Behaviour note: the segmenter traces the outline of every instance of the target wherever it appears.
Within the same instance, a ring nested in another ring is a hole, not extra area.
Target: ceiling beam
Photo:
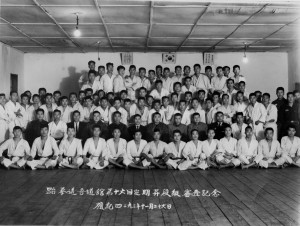
[[[110,46],[112,50],[113,51],[114,51],[113,46],[111,39],[109,35],[107,24],[106,24],[101,11],[100,8],[98,1],[99,0],[94,0],[94,3],[100,18],[104,27],[105,32],[109,42]]]
[[[264,6],[257,11],[252,14],[238,26],[228,35],[222,40],[213,45],[208,49],[204,52],[207,52],[213,50],[216,46],[220,44],[232,35],[242,26],[246,23],[253,17],[263,11],[269,4],[265,4]]]
[[[177,51],[182,47],[189,38],[196,28],[198,23],[207,11],[210,5],[210,2],[207,6],[206,4],[206,7],[203,12],[201,12],[199,16],[193,26],[189,33],[183,41],[179,45],[176,50]]]
[[[65,35],[76,47],[80,49],[81,52],[85,53],[85,52],[82,47],[73,40],[69,35],[55,19],[43,6],[39,4],[37,0],[33,0],[33,1],[37,7],[38,7],[53,21],[55,25],[59,26],[58,27]]]
[[[54,51],[50,48],[38,41],[31,37],[25,33],[20,29],[14,25],[12,24],[8,21],[2,18],[2,20],[6,22],[8,24],[13,28],[23,35],[28,38],[32,41],[36,43],[42,47],[43,47],[51,51],[52,52],[56,52]]]
[[[152,28],[153,24],[153,13],[154,1],[151,1],[150,4],[150,8],[149,23],[149,27],[147,35],[146,48],[146,52],[148,49],[149,43],[151,35]]]

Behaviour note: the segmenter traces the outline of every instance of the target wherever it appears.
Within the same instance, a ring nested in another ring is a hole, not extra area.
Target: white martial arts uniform
[[[57,140],[62,139],[67,137],[67,124],[64,122],[60,120],[57,124],[53,121],[48,124],[49,128],[49,130],[48,135],[52,137]]]
[[[224,94],[227,94],[229,97],[229,104],[232,105],[237,101],[235,100],[234,99],[234,98],[237,92],[238,91],[234,89],[230,92],[228,89],[228,87],[226,91]]]
[[[281,160],[283,161],[290,164],[294,161],[291,159],[297,156],[300,156],[300,138],[295,136],[293,142],[292,142],[288,136],[284,136],[281,140],[282,156],[283,159]],[[300,167],[300,159],[297,159],[299,160],[295,163],[298,164]]]
[[[29,116],[29,121],[32,121],[36,119],[36,110],[38,109],[35,109],[34,105],[30,105],[28,109],[28,114],[29,114],[28,118]],[[38,108],[40,108],[39,106]]]
[[[127,143],[127,148],[125,156],[124,154],[123,164],[127,166],[133,163],[133,159],[136,159],[138,161],[140,160],[140,156],[144,148],[147,144],[147,141],[142,139],[141,139],[138,149],[134,140],[132,140]]]
[[[20,113],[23,115],[24,113],[20,104],[17,102],[14,104],[10,99],[5,105],[5,109],[7,114],[9,118],[9,137],[12,138],[13,136],[13,129],[15,126],[19,126],[22,128],[24,128],[25,124],[24,121],[23,116],[16,116],[15,112],[18,112],[20,109]]]
[[[205,159],[205,155],[202,151],[202,142],[198,140],[197,147],[193,141],[191,141],[187,142],[182,152],[182,155],[186,160],[178,165],[178,169],[181,170],[187,170],[190,166],[194,165],[195,167],[197,164],[198,168],[204,169],[207,168],[207,165],[204,160]],[[189,155],[190,155],[195,159],[191,160],[190,160]]]
[[[109,121],[109,111],[110,109],[107,105],[106,109],[104,109],[100,106],[99,106],[95,108],[94,111],[98,111],[100,113],[101,117],[101,121],[106,122],[108,123]]]
[[[162,77],[161,79],[163,83],[163,88],[170,92],[171,94],[173,91],[173,87],[171,87],[172,81],[170,77],[164,78]]]
[[[264,135],[263,122],[264,124],[266,119],[267,113],[266,109],[263,104],[257,102],[253,105],[255,106],[249,105],[247,108],[247,118],[251,118],[253,122],[251,124],[252,129],[253,127],[253,132],[255,135],[257,140],[259,141],[263,139],[264,137]],[[260,123],[257,125],[255,125],[256,120],[257,121],[261,121],[263,123]]]
[[[267,113],[266,118],[266,124],[264,125],[264,129],[268,128],[269,127],[273,128],[274,132],[273,139],[277,140],[277,123],[278,111],[276,106],[272,104],[269,104],[266,109]],[[274,122],[267,122],[271,120],[274,120]]]
[[[90,154],[89,161],[86,165],[90,167],[91,169],[95,168],[96,169],[102,169],[109,165],[108,158],[108,154],[106,142],[103,138],[99,138],[98,144],[96,149],[93,137],[91,137],[86,140],[83,151],[83,156],[87,156],[86,155],[88,152]],[[100,166],[99,156],[100,158],[100,156],[104,158],[104,165],[102,166]]]
[[[127,126],[128,124],[128,112],[122,107],[121,106],[118,110],[114,107],[111,107],[109,110],[109,119],[108,117],[109,124],[113,123],[113,113],[117,111],[119,111],[121,114],[121,122]]]
[[[147,88],[145,89],[149,92],[151,92],[153,87],[152,86],[150,80],[146,77],[142,78],[141,79],[141,87]]]
[[[193,75],[192,80],[192,84],[196,87],[197,91],[200,90],[204,90],[206,93],[206,97],[208,92],[212,87],[210,81],[210,79],[205,75],[201,74],[197,77],[196,75]]]
[[[59,166],[63,167],[72,164],[70,161],[70,158],[72,158],[73,164],[76,163],[78,167],[82,165],[83,163],[83,158],[81,157],[83,154],[82,144],[80,139],[74,138],[70,144],[69,140],[66,138],[62,140],[59,146],[60,154],[61,156],[62,154],[63,158],[62,162],[59,163]]]
[[[26,106],[21,105],[21,110],[22,108],[21,112],[23,116],[23,128],[27,128],[28,123],[31,121],[32,121],[32,109],[29,107],[31,107],[30,105],[26,105]]]
[[[239,140],[237,146],[237,153],[238,157],[241,162],[241,163],[248,164],[250,163],[249,160],[256,157],[258,152],[257,151],[258,145],[258,141],[255,139],[251,139],[250,145],[248,145],[246,138],[243,138]]]
[[[73,110],[72,109],[70,106],[68,106],[64,109],[62,106],[58,106],[60,107],[56,107],[58,108],[56,109],[61,111],[61,120],[66,123],[67,123],[71,122],[71,118]]]
[[[234,84],[237,84],[242,81],[246,82],[246,80],[244,76],[242,75],[237,75],[239,76],[232,75],[234,76],[229,77],[234,80]]]
[[[42,147],[42,142],[41,137],[36,138],[34,141],[32,146],[30,156],[31,154],[32,158],[39,157],[39,159],[37,160],[27,161],[27,165],[33,170],[37,168],[35,167],[39,165],[43,165],[47,168],[52,167],[50,166],[54,167],[57,165],[57,161],[58,157],[54,160],[51,159],[51,156],[58,156],[59,152],[59,149],[56,142],[54,138],[50,136],[48,136],[46,141],[45,142],[44,147]]]
[[[167,96],[169,95],[169,91],[164,89],[163,87],[160,93],[159,93],[157,89],[152,90],[150,94],[154,99],[157,99],[161,101],[162,99],[162,97]]]
[[[206,123],[206,117],[205,112],[199,104],[199,107],[196,109],[198,110],[196,110],[192,108],[189,110],[190,118],[192,121],[192,115],[197,112],[198,113],[200,114],[200,122]]]
[[[168,153],[166,154],[173,154],[175,158],[183,158],[182,152],[186,144],[185,142],[181,141],[180,141],[179,145],[179,149],[178,151],[174,142],[169,143],[168,146]],[[178,162],[182,160],[180,159],[176,159],[174,160],[170,158],[166,161],[166,164],[171,166],[175,169],[179,168],[178,167]]]
[[[216,109],[212,107],[212,108],[208,110],[210,111],[206,111],[206,122],[208,125],[213,123],[215,120]]]
[[[183,87],[182,85],[182,92],[185,92],[183,93],[190,91],[188,92],[192,92],[193,95],[197,90],[196,87],[192,85],[188,88],[188,86],[187,88],[185,84]]]
[[[238,102],[234,104],[234,110],[237,114],[237,112],[242,112],[244,117],[245,115],[246,117],[247,112],[247,110],[246,112],[248,106],[245,102],[239,103],[241,102]]]
[[[50,115],[49,117],[49,112],[47,107],[45,103],[44,105],[41,105],[40,108],[44,110],[44,117],[43,119],[48,122],[52,121],[51,120]],[[51,106],[52,110],[52,114],[53,112],[58,106],[54,103],[53,102]]]
[[[3,152],[3,151],[8,150],[7,153],[8,158],[4,158],[1,163],[2,164],[6,167],[6,168],[15,163],[20,167],[24,166],[26,164],[26,160],[24,158],[25,156],[29,156],[30,154],[30,147],[27,141],[23,139],[21,139],[15,147],[15,143],[13,138],[6,140],[0,147],[0,156],[2,156]]]
[[[133,80],[130,76],[126,76],[125,79],[125,83],[124,83],[128,93],[128,98],[132,100],[133,102],[136,98],[136,93],[135,93],[137,89],[141,88],[142,84],[141,80],[139,76],[133,76]]]
[[[118,150],[115,149],[114,139],[112,138],[106,141],[107,145],[108,158],[114,159],[114,160],[120,157],[124,157],[126,155],[126,151],[127,141],[125,139],[121,138],[119,139],[118,146]]]
[[[84,120],[88,120],[88,121],[92,118],[93,114],[94,110],[95,112],[96,106],[94,105],[92,105],[91,109],[89,109],[86,107],[83,108],[83,114]]]
[[[234,107],[232,105],[228,105],[227,108],[225,105],[221,105],[221,106],[217,108],[217,112],[219,111],[223,112],[224,116],[224,122],[227,123],[231,125],[232,123],[232,117],[234,116],[235,112]]]
[[[126,90],[124,83],[124,80],[122,76],[118,74],[114,77],[113,82],[113,91],[114,93],[118,93],[122,91],[122,90]]]
[[[143,111],[138,108],[137,104],[135,104],[135,103],[130,106],[130,117],[132,117],[137,114],[139,114],[141,117],[141,125],[146,126],[147,124],[149,113],[149,109],[146,107],[145,106]]]
[[[242,139],[240,138],[245,138],[246,134],[245,136],[245,130],[248,125],[244,123],[242,125],[240,130],[240,128],[237,123],[234,123],[231,125],[233,138],[237,139],[238,140]]]
[[[117,75],[112,74],[110,77],[108,74],[105,74],[101,77],[100,82],[100,89],[101,89],[107,94],[109,92],[113,92],[113,83],[116,76]]]
[[[216,161],[218,162],[224,160],[223,153],[224,153],[224,149],[223,151],[222,148],[219,142],[219,140],[215,139],[213,139],[210,144],[208,140],[206,140],[202,142],[202,151],[205,155],[205,159],[211,158],[211,155],[215,152],[217,152],[216,157]],[[208,165],[207,166],[208,168]]]
[[[71,109],[70,117],[72,118],[73,112],[75,111],[79,111],[80,113],[80,121],[83,121],[84,119],[84,111],[82,105],[78,102],[80,101],[77,101],[74,106],[69,105],[69,106]]]
[[[5,141],[7,138],[8,140],[9,134],[9,124],[10,122],[9,117],[5,109],[1,104],[0,107],[0,146],[1,144],[1,143]]]
[[[179,111],[181,110],[176,109],[174,112],[174,115],[178,113],[182,114],[182,118],[181,123],[185,125],[187,125],[191,124],[191,114],[189,110],[187,109],[189,108],[186,108],[183,114]]]
[[[149,124],[153,122],[153,114],[158,111],[154,110],[156,109],[151,109],[149,112],[147,122]],[[160,109],[159,112],[161,116],[161,122],[165,121],[165,111],[162,109]]]
[[[162,106],[161,109],[162,110],[164,111],[163,123],[168,125],[169,123],[170,125],[171,120],[174,115],[175,110],[173,106],[172,105],[168,105],[167,107]]]
[[[94,91],[92,92],[95,93],[101,89],[101,83],[95,79],[95,80],[91,86],[91,83],[90,85],[88,81],[84,84],[83,85],[81,88],[81,90],[84,90],[90,88]]]
[[[220,144],[223,151],[228,153],[230,154],[234,154],[232,155],[237,156],[237,139],[231,137],[229,140],[225,137],[221,139],[220,140]],[[227,164],[232,163],[236,166],[240,165],[240,160],[238,158],[234,157],[231,158],[233,159],[230,159],[224,158],[224,162]]]
[[[160,157],[162,156],[164,152],[167,153],[169,152],[168,147],[168,146],[165,142],[161,141],[159,141],[157,147],[154,141],[152,141],[148,143],[147,144],[144,148],[142,152],[148,156],[149,158],[153,158]],[[148,166],[152,163],[150,162],[148,162],[147,159],[144,159],[142,162],[143,166]]]
[[[268,168],[268,164],[274,162],[277,164],[275,165],[281,165],[283,164],[281,160],[278,159],[281,156],[282,152],[281,149],[280,144],[277,139],[273,139],[271,144],[271,148],[269,148],[269,145],[266,139],[264,139],[260,141],[258,145],[258,154],[255,159],[255,162],[259,162],[258,163],[261,167]],[[266,158],[266,160],[263,159]],[[277,157],[277,160],[274,159],[276,159]]]
[[[218,90],[225,92],[226,92],[227,88],[226,85],[227,77],[223,76],[221,78],[218,76],[214,76],[211,80],[211,84],[213,91]]]

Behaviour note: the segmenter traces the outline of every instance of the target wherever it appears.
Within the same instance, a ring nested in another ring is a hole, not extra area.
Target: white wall
[[[24,90],[24,53],[19,51],[0,42],[0,93],[5,93],[8,97],[10,90],[10,74],[17,74],[18,76],[18,86],[19,92]]]
[[[51,92],[60,89],[65,95],[72,91],[78,91],[78,86],[77,82],[80,75],[87,71],[87,62],[93,59],[96,63],[96,67],[100,65],[104,65],[108,62],[112,62],[116,67],[121,64],[120,53],[100,53],[101,60],[97,61],[97,53],[90,53],[82,54],[78,53],[62,54],[31,54],[29,53],[25,55],[25,69],[24,67],[25,80],[24,87],[36,93],[39,87],[44,87]],[[215,66],[223,66],[227,65],[231,67],[236,64],[241,65],[241,74],[245,75],[247,80],[248,91],[260,90],[264,92],[269,92],[275,99],[275,91],[276,87],[281,86],[288,89],[288,60],[287,53],[248,53],[249,62],[245,65],[241,60],[244,53],[215,53]],[[160,64],[164,67],[169,67],[174,70],[175,65],[180,64],[181,66],[188,65],[192,67],[195,63],[199,63],[203,66],[203,60],[202,53],[178,53],[177,56],[176,64],[168,64],[162,65],[162,53],[133,53],[133,62],[138,68],[142,66],[147,69],[154,69],[156,65]],[[126,71],[130,65],[126,65]],[[201,70],[204,71],[204,66]]]
[[[300,48],[297,48],[292,51],[288,53],[288,66],[289,84],[289,89],[292,90],[297,89],[295,88],[300,89]]]

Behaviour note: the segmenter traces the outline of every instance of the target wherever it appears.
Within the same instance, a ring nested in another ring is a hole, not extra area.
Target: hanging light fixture
[[[247,47],[247,43],[244,43],[244,53],[243,60],[242,58],[243,63],[248,63],[248,59],[246,53]]]
[[[79,25],[79,20],[78,13],[75,13],[76,17],[76,28],[74,32],[74,36],[77,37],[81,36],[81,33],[78,27]]]

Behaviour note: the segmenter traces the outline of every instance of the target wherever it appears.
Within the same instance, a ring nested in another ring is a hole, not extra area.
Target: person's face
[[[233,89],[234,87],[234,82],[231,80],[230,79],[227,83],[228,90],[229,89]]]
[[[294,137],[296,133],[296,130],[293,128],[289,128],[288,131],[288,136],[290,137]]]
[[[183,102],[180,102],[179,108],[181,111],[185,110],[186,106],[187,105]]]
[[[287,96],[287,99],[289,103],[293,103],[294,101],[294,95],[290,94]]]
[[[211,77],[212,73],[212,70],[211,69],[207,69],[206,71],[205,69],[205,74],[210,77]]]
[[[141,99],[138,101],[138,105],[140,108],[144,108],[145,104],[145,100]]]
[[[62,106],[66,107],[68,104],[68,99],[63,99],[62,102]]]
[[[160,132],[155,132],[153,136],[155,141],[158,141],[160,138]]]
[[[170,70],[164,70],[164,77],[166,78],[170,76]]]
[[[27,96],[25,98],[24,96],[21,100],[22,104],[27,105],[29,100]]]
[[[161,116],[157,114],[156,114],[153,119],[155,124],[158,124],[161,120]]]
[[[197,131],[193,131],[192,134],[192,139],[194,140],[198,140],[199,136],[198,132]]]
[[[161,83],[157,83],[156,85],[156,89],[159,91],[163,90],[162,89],[162,84]]]
[[[256,92],[255,94],[257,99],[262,95],[260,92]]]
[[[144,70],[140,70],[139,74],[143,79],[145,77],[146,73],[146,71]]]
[[[198,66],[194,67],[194,72],[197,74],[199,74],[201,70],[202,69]]]
[[[93,102],[91,99],[87,99],[86,102],[87,106],[90,107],[92,106]]]
[[[216,73],[217,71],[217,75],[221,75],[219,76],[223,75],[223,71],[220,67],[219,69],[217,69]]]
[[[222,101],[224,105],[228,105],[229,103],[229,98],[226,94],[222,99]]]
[[[283,90],[278,90],[277,92],[277,96],[280,100],[281,99],[284,97],[284,93]]]
[[[178,102],[178,97],[175,95],[173,95],[172,98],[172,102],[174,103]]]
[[[41,119],[42,121],[44,117],[44,113],[40,111],[36,113],[38,114],[36,115],[37,119],[41,121]]]
[[[219,113],[220,114],[217,114],[216,118],[218,122],[223,122],[223,118],[224,118],[223,114]]]
[[[93,116],[93,120],[96,122],[100,121],[101,115],[99,113],[95,113]]]
[[[98,68],[98,72],[100,76],[104,75],[105,73],[105,68],[101,67],[102,68]]]
[[[147,93],[146,92],[144,89],[141,89],[139,92],[139,96],[141,97],[145,97]]]
[[[190,94],[186,94],[185,97],[185,99],[188,103],[192,98],[192,96]]]
[[[135,142],[136,141],[140,141],[142,137],[142,136],[141,132],[135,132],[134,137]]]
[[[267,140],[272,140],[273,136],[273,131],[269,130],[268,131],[267,129],[266,134],[265,136]]]
[[[181,92],[181,86],[178,84],[176,84],[174,88],[174,91],[177,92]]]
[[[152,106],[153,100],[153,98],[148,98],[147,101],[148,105],[151,106]]]
[[[59,121],[61,117],[61,114],[59,112],[55,112],[53,116],[53,117],[55,121]]]
[[[199,94],[199,98],[200,100],[204,100],[205,98],[205,93],[201,92]]]
[[[13,93],[11,96],[11,100],[14,102],[16,102],[18,99],[18,94],[17,93]]]
[[[241,124],[244,122],[244,117],[242,115],[238,115],[237,117],[237,121],[240,125]]]
[[[135,68],[131,68],[129,71],[130,75],[135,75],[136,73],[136,69]]]
[[[245,90],[245,85],[242,83],[239,84],[239,88],[243,93]]]
[[[58,102],[61,96],[59,93],[55,93],[54,96],[55,101]],[[84,98],[84,93],[79,94],[82,96],[82,94]]]
[[[175,133],[173,137],[175,142],[179,142],[181,139],[181,134],[179,133]]]
[[[214,130],[209,130],[208,133],[208,137],[209,139],[213,139],[215,135],[215,134]]]
[[[75,135],[75,129],[73,128],[68,128],[67,133],[67,134],[69,138],[73,138]]]
[[[225,68],[224,71],[224,75],[228,76],[230,72],[230,69],[229,68]]]
[[[263,98],[263,103],[267,105],[268,103],[269,105],[270,99],[268,96],[264,95]]]
[[[208,109],[212,108],[213,104],[211,101],[206,101],[206,105]]]
[[[242,102],[243,100],[243,94],[241,93],[240,92],[237,96],[237,100],[238,102]]]
[[[108,73],[112,73],[113,71],[113,66],[111,65],[109,65],[107,69]]]
[[[120,114],[115,114],[114,117],[114,122],[116,123],[120,123],[121,119],[121,118]]]
[[[129,111],[129,110],[131,106],[131,102],[125,102],[124,107],[125,109]]]
[[[40,90],[39,93],[40,96],[44,96],[46,93],[46,91],[44,90]]]
[[[46,137],[48,134],[48,129],[49,128],[45,127],[41,129],[41,135],[42,137]]]
[[[250,102],[253,104],[255,104],[257,99],[256,96],[255,97],[254,95],[250,97]]]
[[[90,73],[88,77],[90,82],[93,82],[95,79],[95,74],[94,73]]]
[[[70,98],[71,103],[76,103],[77,99],[76,95],[71,95]]]
[[[156,68],[156,73],[157,75],[161,75],[162,73],[162,69],[160,68]]]
[[[0,96],[0,102],[2,105],[6,103],[6,101],[5,96]]]
[[[200,116],[199,115],[195,115],[194,118],[195,123],[199,123],[200,121]]]
[[[154,105],[154,109],[157,111],[159,111],[161,106],[160,107],[160,103],[156,102]]]
[[[120,69],[118,72],[120,76],[121,75],[123,78],[125,74],[125,70],[124,69]]]
[[[184,72],[185,75],[189,75],[190,73],[190,68],[189,67],[185,67]]]
[[[300,93],[298,92],[295,93],[295,98],[298,99],[300,98]]]
[[[240,69],[236,67],[233,72],[234,72],[234,74],[238,75],[240,71]]]
[[[175,71],[176,75],[181,75],[182,71],[182,69],[178,67],[177,67]]]
[[[141,123],[141,117],[137,116],[138,117],[135,117],[134,121],[136,125],[140,125]]]
[[[251,138],[253,134],[253,133],[252,129],[248,129],[250,128],[246,129],[245,134],[247,138]]]
[[[46,96],[45,100],[46,104],[51,104],[52,102],[52,98],[49,94],[48,96]]]
[[[193,100],[192,103],[192,107],[195,109],[197,109],[199,105],[199,102],[197,100]]]
[[[73,113],[73,118],[75,122],[79,122],[80,120],[80,114],[79,113],[75,113],[74,115]]]
[[[215,104],[219,102],[219,96],[215,95],[213,97],[213,101]]]
[[[90,71],[91,70],[95,70],[95,64],[94,63],[90,63],[89,66]]]
[[[87,91],[86,96],[92,96],[93,94],[93,92],[91,91]],[[99,94],[100,96],[100,93]]]
[[[122,92],[120,96],[121,99],[123,100],[127,98],[127,94],[124,92]]]
[[[191,83],[191,79],[186,79],[185,81],[185,85],[188,87],[190,87]]]
[[[101,128],[94,128],[93,131],[93,136],[95,137],[99,137],[101,132],[100,129]]]
[[[119,138],[120,138],[121,133],[119,129],[115,129],[113,132],[113,137],[118,139]]]
[[[17,129],[13,130],[14,137],[16,138],[20,138],[22,134],[22,131],[20,129]]]
[[[175,116],[174,121],[176,125],[179,125],[181,122],[182,117],[180,116]]]
[[[154,80],[155,78],[155,73],[151,72],[150,72],[148,76],[150,80]]]
[[[231,135],[232,131],[230,127],[226,127],[228,128],[225,128],[225,136],[227,137],[231,137]]]
[[[164,108],[165,106],[166,108],[169,104],[169,99],[168,98],[164,98],[163,101]]]
[[[116,108],[120,108],[121,107],[121,103],[118,99],[117,102],[116,100],[114,104]]]
[[[32,95],[31,93],[32,92],[28,91],[25,93],[29,98],[30,100]]]

